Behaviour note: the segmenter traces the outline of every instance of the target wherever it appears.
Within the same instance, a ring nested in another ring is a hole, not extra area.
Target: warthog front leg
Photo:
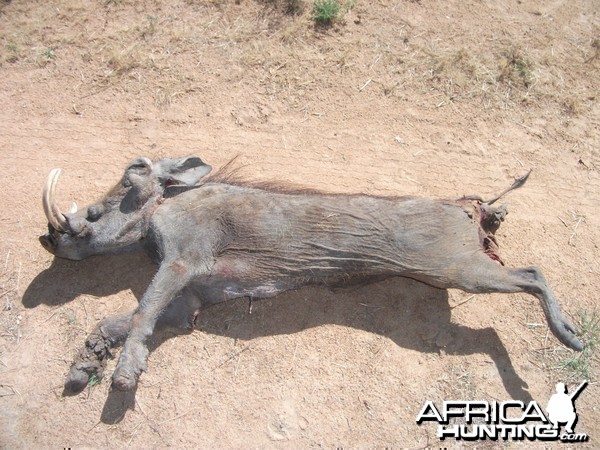
[[[70,392],[79,392],[85,388],[92,376],[102,377],[108,359],[112,357],[111,349],[125,341],[130,331],[133,312],[108,317],[102,320],[89,335],[83,348],[79,350],[74,362],[71,367],[65,383],[65,389]],[[166,309],[160,316],[156,325],[156,329],[171,328],[185,330],[192,330],[199,314],[200,301],[192,291],[184,290]]]
[[[188,283],[192,277],[192,271],[188,269],[183,261],[179,260],[169,263],[163,263],[141,301],[131,319],[131,327],[113,376],[113,386],[121,390],[129,390],[134,388],[141,372],[146,370],[148,351],[146,344],[147,338],[152,335],[158,319],[162,312],[174,298]]]

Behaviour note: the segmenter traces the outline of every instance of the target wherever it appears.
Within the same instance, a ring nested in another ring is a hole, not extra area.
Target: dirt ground
[[[0,448],[106,448],[193,447],[247,448],[453,446],[462,442],[438,441],[434,424],[416,425],[415,418],[426,400],[536,400],[544,407],[559,380],[573,387],[587,378],[592,382],[577,400],[578,432],[590,435],[589,447],[597,447],[600,436],[597,340],[600,226],[600,0],[519,1],[354,0],[344,4],[338,20],[328,27],[314,26],[309,0],[55,1],[0,1],[0,284]],[[75,396],[63,396],[63,381],[75,353],[99,319],[134,308],[156,270],[145,256],[96,257],[80,262],[55,260],[37,242],[47,225],[41,206],[41,190],[48,172],[57,166],[65,170],[58,188],[61,203],[66,210],[73,200],[84,206],[104,194],[118,180],[126,164],[140,154],[151,158],[196,154],[218,169],[237,154],[245,175],[255,180],[283,180],[332,192],[457,198],[465,194],[496,194],[529,169],[534,169],[526,187],[510,194],[510,214],[497,235],[507,265],[541,267],[567,315],[583,329],[589,348],[578,356],[561,345],[548,331],[539,303],[530,295],[470,295],[398,279],[349,290],[304,289],[254,303],[250,314],[245,298],[205,310],[192,334],[161,333],[152,340],[149,367],[133,396],[110,391],[109,376]],[[483,445],[524,445],[489,441]]]

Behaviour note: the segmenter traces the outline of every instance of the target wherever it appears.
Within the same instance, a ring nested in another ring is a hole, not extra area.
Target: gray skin
[[[134,312],[106,319],[93,331],[72,367],[65,387],[73,391],[82,390],[91,374],[101,375],[105,360],[113,346],[125,341],[113,378],[113,386],[122,390],[133,389],[141,372],[145,370],[148,353],[146,341],[157,326],[192,328],[200,308],[237,297],[265,298],[310,284],[338,286],[399,276],[412,278],[439,288],[456,288],[470,293],[525,292],[539,298],[551,330],[558,340],[571,349],[582,350],[583,346],[575,335],[575,329],[561,313],[555,296],[538,268],[507,268],[500,263],[493,235],[506,214],[506,207],[496,207],[478,197],[467,197],[454,201],[433,200],[403,197],[390,198],[361,195],[336,195],[253,185],[236,181],[234,177],[218,173],[197,184],[212,169],[196,157],[152,161],[146,158],[137,159],[127,169],[122,179],[102,201],[74,213],[64,213],[60,231],[50,224],[48,233],[40,237],[41,244],[57,257],[78,260],[97,254],[112,254],[144,248],[159,262],[158,271]],[[525,177],[502,193],[523,185]]]

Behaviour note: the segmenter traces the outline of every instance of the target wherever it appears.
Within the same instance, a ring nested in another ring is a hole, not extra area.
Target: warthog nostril
[[[39,240],[41,244],[45,249],[51,253],[54,253],[56,246],[56,242],[54,238],[53,238],[51,234],[46,234],[39,237]]]

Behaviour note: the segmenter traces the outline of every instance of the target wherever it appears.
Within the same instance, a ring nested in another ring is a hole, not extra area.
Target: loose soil
[[[416,416],[426,400],[536,400],[544,408],[558,380],[572,387],[587,378],[592,382],[577,400],[578,432],[588,433],[595,448],[600,437],[597,349],[578,356],[560,345],[548,331],[539,303],[530,295],[470,295],[401,279],[341,291],[308,288],[252,303],[243,298],[205,310],[192,334],[160,333],[152,339],[149,366],[134,394],[111,392],[108,376],[76,396],[63,396],[62,383],[77,350],[101,318],[134,309],[156,269],[143,254],[92,258],[79,262],[55,260],[36,240],[46,227],[40,196],[47,173],[56,166],[65,170],[58,191],[64,209],[76,200],[82,206],[102,196],[119,178],[126,163],[140,155],[155,158],[196,154],[218,169],[237,154],[245,176],[257,180],[281,180],[331,192],[456,198],[466,194],[492,195],[510,185],[514,178],[534,169],[526,187],[510,194],[510,214],[497,235],[504,261],[511,266],[539,265],[568,315],[577,323],[593,316],[599,302],[600,188],[600,2],[596,0],[398,1],[350,1],[332,26],[314,26],[310,2],[300,0],[64,1],[11,1],[0,1],[0,236],[0,446],[4,448],[297,447],[417,447],[461,444],[437,440],[434,424],[416,425]],[[593,345],[597,329],[583,338]],[[490,446],[526,444],[487,441]]]

